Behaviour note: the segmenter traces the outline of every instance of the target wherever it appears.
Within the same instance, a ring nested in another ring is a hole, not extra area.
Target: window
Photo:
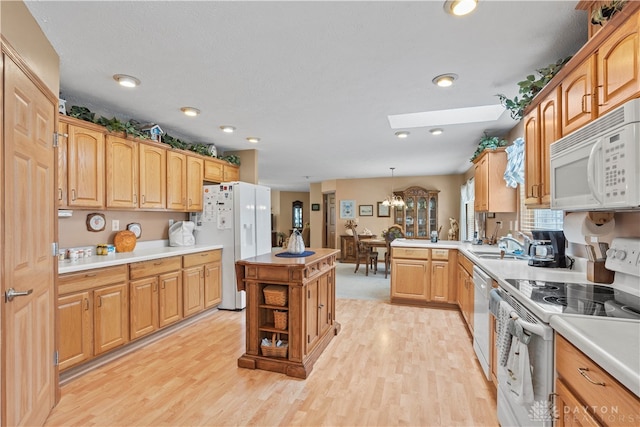
[[[562,210],[540,209],[528,209],[524,203],[524,186],[520,185],[519,187],[520,201],[520,231],[529,232],[532,230],[563,230],[563,223],[564,213]]]
[[[459,239],[462,241],[470,241],[473,239],[475,231],[474,191],[474,178],[470,178],[461,188],[461,206],[459,230],[460,234]]]
[[[292,227],[302,229],[303,225],[303,202],[298,200],[297,200],[292,203]]]

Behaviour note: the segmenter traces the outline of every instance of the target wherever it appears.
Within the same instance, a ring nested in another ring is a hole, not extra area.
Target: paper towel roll
[[[615,220],[613,219],[601,225],[597,224],[590,219],[588,212],[573,212],[565,216],[563,230],[565,237],[569,242],[576,243],[591,243],[590,236],[602,236],[611,233],[615,227]]]

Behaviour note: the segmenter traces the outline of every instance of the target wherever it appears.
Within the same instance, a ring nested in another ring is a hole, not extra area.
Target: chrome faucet
[[[499,243],[508,242],[506,241],[512,242],[518,246],[524,253],[525,251],[525,244],[522,243],[518,240],[512,237],[506,236],[502,236],[498,241]]]

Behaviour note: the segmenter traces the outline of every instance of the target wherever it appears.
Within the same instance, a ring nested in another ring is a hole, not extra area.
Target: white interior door
[[[5,401],[2,425],[19,426],[37,426],[43,424],[55,402],[54,333],[54,260],[51,247],[55,239],[55,174],[55,151],[52,144],[56,107],[11,59],[4,56],[4,128],[3,171],[4,184],[2,205],[4,213],[0,245],[3,249],[2,290],[5,295],[12,289],[21,294],[10,301],[5,298],[2,311],[3,333],[3,370],[2,395]]]

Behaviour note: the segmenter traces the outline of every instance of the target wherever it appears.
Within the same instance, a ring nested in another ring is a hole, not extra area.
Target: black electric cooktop
[[[519,279],[507,279],[506,281],[513,286],[547,312],[557,313],[632,319],[640,319],[640,297],[608,286],[588,284],[566,283]]]

